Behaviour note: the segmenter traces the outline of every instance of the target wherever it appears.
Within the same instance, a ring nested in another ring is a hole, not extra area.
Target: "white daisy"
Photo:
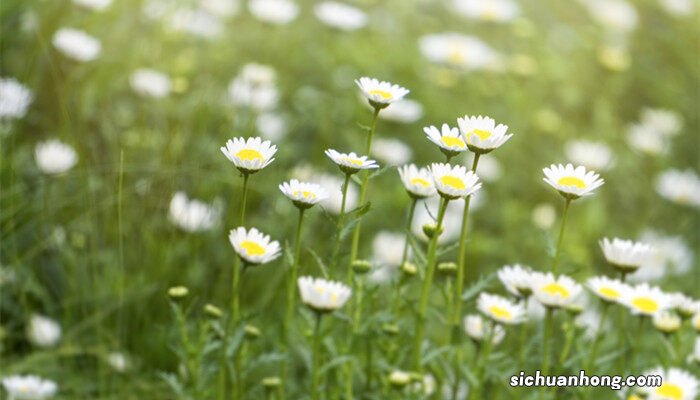
[[[325,209],[333,214],[338,215],[340,212],[342,201],[342,188],[344,180],[335,175],[327,174],[319,174],[314,177],[314,180],[318,182],[321,187],[328,193],[328,198],[322,201],[321,203]],[[354,209],[357,205],[359,196],[357,186],[351,181],[349,180],[346,197],[346,211]]]
[[[700,381],[692,374],[684,370],[677,368],[664,369],[660,367],[642,373],[646,376],[660,376],[662,384],[657,387],[639,387],[638,390],[642,393],[646,394],[648,400],[695,400],[700,388]]]
[[[628,307],[633,314],[638,315],[643,315],[652,316],[672,307],[672,298],[667,294],[663,292],[657,287],[649,286],[646,282],[632,287],[628,287],[624,289],[621,298],[620,303]]]
[[[276,71],[270,66],[254,63],[250,63],[243,66],[239,74],[233,79],[228,88],[228,94],[231,101],[234,105],[240,106],[249,107],[259,112],[268,111],[276,107],[279,100],[279,92],[276,85]]]
[[[103,11],[108,8],[111,4],[113,0],[73,0],[73,3],[91,10],[98,11]]]
[[[56,139],[51,139],[37,144],[35,148],[35,160],[39,169],[46,174],[60,174],[65,172],[74,167],[78,160],[78,156],[75,150],[70,146]]]
[[[512,0],[482,0],[478,1],[468,0],[454,0],[454,7],[457,12],[470,19],[480,20],[494,22],[507,22],[512,21],[519,16],[520,12],[518,4]]]
[[[280,244],[276,241],[271,241],[269,235],[265,235],[254,227],[247,231],[244,227],[239,227],[230,231],[229,239],[237,254],[246,262],[250,264],[263,264],[272,261],[278,257],[281,253]]]
[[[438,163],[432,163],[430,169],[434,184],[439,194],[443,197],[449,199],[465,198],[475,193],[480,189],[482,185],[477,175],[471,171],[469,171],[463,166],[451,166],[450,164]]]
[[[45,316],[35,314],[30,317],[27,328],[27,336],[29,341],[33,344],[39,347],[52,347],[60,341],[62,334],[61,326],[54,320]]]
[[[683,171],[673,169],[669,169],[661,173],[658,177],[656,183],[656,190],[659,195],[664,198],[675,203],[696,207],[700,207],[700,179],[696,173],[690,169]]]
[[[650,244],[654,249],[653,255],[634,273],[629,276],[629,280],[635,282],[641,282],[659,279],[667,275],[680,275],[688,272],[692,268],[693,262],[693,252],[681,236],[666,236],[656,232],[650,231],[645,231],[640,238],[642,242]]]
[[[101,44],[98,40],[84,32],[76,29],[68,28],[60,28],[54,35],[52,41],[54,47],[64,54],[64,55],[77,61],[86,62],[95,60],[99,55],[101,51]]]
[[[286,25],[293,21],[297,16],[299,12],[299,7],[295,2],[288,0],[251,0],[249,4],[249,10],[254,17],[261,21],[276,25]]]
[[[311,183],[301,182],[293,178],[291,181],[280,184],[279,188],[284,195],[291,199],[295,206],[302,209],[310,208],[311,207],[328,197],[327,193],[319,184]]]
[[[412,123],[418,121],[423,115],[423,106],[417,101],[410,99],[405,99],[405,98],[400,101],[393,103],[391,107],[386,109],[379,114],[380,118],[396,122],[405,123]]]
[[[314,12],[317,18],[323,23],[328,26],[345,31],[352,31],[360,29],[366,25],[368,19],[366,14],[361,10],[344,3],[332,1],[324,1],[314,6]]]
[[[491,118],[482,116],[466,116],[458,119],[459,128],[470,151],[481,154],[485,154],[501,146],[513,136],[513,134],[506,134],[509,126],[502,124],[496,125],[495,120]]]
[[[128,357],[123,353],[114,351],[107,354],[106,358],[106,362],[117,372],[122,373],[126,372],[129,368],[130,364]]]
[[[497,275],[499,279],[506,289],[512,294],[518,297],[528,297],[532,292],[532,281],[537,273],[531,270],[531,268],[526,266],[522,266],[518,263],[513,265],[507,265],[498,270]]]
[[[468,336],[477,342],[481,342],[485,337],[490,337],[492,344],[497,345],[501,343],[505,336],[505,329],[500,325],[492,323],[485,323],[482,317],[476,313],[465,316],[463,323],[465,330]]]
[[[497,322],[508,324],[515,324],[523,322],[526,316],[525,310],[521,304],[513,302],[503,297],[486,293],[481,293],[477,301],[477,308],[486,316]]]
[[[423,129],[430,141],[439,146],[441,152],[450,158],[455,156],[467,150],[467,146],[461,136],[458,128],[450,128],[448,124],[443,124],[441,130],[434,126],[424,127]]]
[[[644,108],[640,114],[640,124],[651,127],[655,132],[668,137],[677,135],[680,131],[683,125],[682,117],[674,111],[662,109]]]
[[[210,205],[196,199],[188,199],[187,194],[179,190],[173,197],[169,206],[169,218],[172,223],[184,231],[192,233],[210,230],[216,226],[221,217],[221,205],[216,203]]]
[[[585,140],[572,140],[565,145],[565,152],[568,159],[575,164],[582,165],[588,168],[596,170],[607,170],[613,165],[613,154],[611,150],[605,143]]]
[[[625,0],[584,0],[584,5],[586,5],[593,19],[605,28],[613,32],[627,33],[635,29],[638,23],[638,15],[636,9]]]
[[[412,152],[411,147],[401,140],[388,138],[377,138],[373,143],[371,151],[371,155],[388,165],[400,165],[408,162],[412,157]]]
[[[329,149],[324,152],[330,159],[340,167],[341,171],[347,174],[353,174],[358,172],[361,170],[379,168],[375,161],[370,159],[366,156],[359,156],[353,152],[348,154],[344,153],[340,153],[333,149]]]
[[[558,191],[561,195],[570,200],[578,199],[579,197],[591,195],[593,191],[604,184],[604,179],[599,179],[599,175],[592,171],[586,172],[585,167],[579,166],[575,168],[572,164],[567,164],[566,166],[553,164],[549,167],[543,169],[545,176],[543,180]]]
[[[571,278],[565,275],[561,275],[556,277],[550,272],[545,274],[538,274],[533,280],[533,284],[532,288],[534,297],[541,303],[548,307],[565,307],[574,304],[582,291],[582,287]]]
[[[652,319],[653,324],[656,329],[662,332],[667,334],[675,332],[679,330],[681,326],[682,322],[681,318],[676,314],[668,311],[664,311],[654,315]]]
[[[419,40],[419,47],[421,52],[425,58],[434,63],[446,65],[453,68],[463,69],[468,71],[490,69],[490,70],[497,69],[502,65],[501,57],[492,47],[477,37],[464,35],[460,33],[441,33],[422,36]]]
[[[355,81],[362,93],[367,99],[372,107],[380,109],[385,108],[392,103],[402,99],[410,92],[401,86],[384,81],[378,81],[377,79],[366,77],[361,77],[360,79]]]
[[[409,195],[417,199],[420,199],[430,197],[436,194],[436,191],[430,171],[426,168],[417,168],[414,164],[410,164],[398,168],[398,172],[405,188]]]
[[[543,230],[547,230],[553,226],[556,218],[556,213],[555,209],[553,205],[549,203],[541,203],[534,207],[532,211],[531,218],[533,223],[538,227]]]
[[[179,7],[169,15],[167,22],[172,30],[180,32],[184,32],[192,35],[206,39],[214,39],[220,36],[224,29],[224,24],[216,17],[206,10],[201,8]]]
[[[298,278],[297,281],[302,300],[307,306],[318,312],[331,312],[342,307],[350,297],[352,292],[350,288],[342,283],[323,279],[306,276]]]
[[[700,313],[700,300],[696,300],[681,293],[672,293],[673,301],[673,306],[682,316],[687,318],[691,317],[696,314]]]
[[[689,16],[693,14],[696,3],[692,0],[659,0],[660,4],[665,11],[673,16],[678,17],[685,17]]]
[[[628,127],[626,138],[628,145],[632,148],[638,151],[652,156],[656,156],[664,153],[668,150],[669,144],[667,138],[657,133],[651,126],[640,124],[633,124]]]
[[[133,72],[129,80],[133,90],[140,95],[148,97],[159,98],[167,97],[171,90],[172,84],[170,78],[165,74],[152,69],[145,68],[143,69],[139,69]]]
[[[2,384],[6,391],[10,399],[17,400],[39,400],[48,399],[54,396],[58,388],[55,382],[32,375],[12,375],[2,379]]]
[[[599,243],[607,261],[617,269],[625,273],[635,272],[641,265],[646,264],[653,255],[654,251],[652,247],[648,244],[615,238],[611,241],[607,238],[603,238]]]
[[[241,138],[228,139],[225,147],[220,148],[223,154],[242,172],[246,174],[254,173],[264,168],[274,160],[273,156],[277,151],[276,145],[272,145],[270,141],[263,141],[258,137],[252,137],[247,139]]]
[[[586,285],[596,296],[607,302],[616,302],[620,301],[623,292],[628,285],[618,280],[609,278],[604,276],[595,277],[589,278]]]
[[[33,99],[32,92],[26,87],[14,79],[10,78],[8,79],[0,78],[0,119],[19,119],[24,117]]]

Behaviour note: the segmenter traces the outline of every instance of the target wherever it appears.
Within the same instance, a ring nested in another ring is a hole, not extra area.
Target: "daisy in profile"
[[[664,311],[653,316],[652,321],[655,328],[660,331],[666,334],[670,334],[675,332],[679,330],[681,326],[682,322],[681,318],[677,314],[668,311]]]
[[[513,134],[507,134],[508,126],[503,124],[496,125],[495,119],[483,116],[466,116],[458,119],[458,125],[469,150],[477,154],[486,154],[501,146],[513,136]]]
[[[67,57],[76,61],[85,62],[93,61],[100,55],[101,49],[101,44],[98,40],[84,32],[76,29],[68,28],[60,28],[54,35],[52,40],[53,46]]]
[[[538,273],[531,270],[531,268],[526,266],[522,266],[518,263],[513,265],[507,265],[503,267],[498,271],[497,276],[506,289],[515,296],[521,298],[530,296],[532,292],[532,284],[533,280]]]
[[[230,231],[229,235],[229,239],[236,252],[245,263],[255,265],[267,263],[279,257],[281,253],[280,244],[276,241],[271,241],[269,235],[265,235],[254,227],[247,231],[244,227],[239,227]]]
[[[291,181],[280,184],[279,187],[283,194],[289,198],[293,202],[295,206],[301,209],[307,209],[326,199],[328,196],[327,192],[318,184],[312,183],[301,182],[293,178]]]
[[[672,276],[685,274],[691,270],[694,260],[694,255],[691,249],[681,236],[667,236],[661,233],[648,230],[642,233],[640,240],[651,245],[654,249],[654,255],[633,274],[629,276],[629,281],[639,282],[656,280],[668,275]]]
[[[700,313],[700,300],[696,300],[684,294],[684,293],[677,292],[675,293],[671,293],[673,304],[673,308],[677,310],[684,318],[689,318],[698,313]]]
[[[423,199],[435,195],[436,191],[430,171],[426,168],[420,168],[420,169],[413,164],[410,164],[397,168],[402,182],[408,194],[415,199]]]
[[[75,150],[70,146],[56,139],[53,139],[41,142],[36,145],[34,154],[37,165],[42,172],[48,174],[61,174],[69,170],[74,167],[78,160],[78,156]]]
[[[635,272],[641,266],[649,262],[654,254],[653,248],[648,244],[615,238],[612,241],[607,238],[603,238],[599,243],[607,261],[615,268],[624,274]]]
[[[392,103],[400,100],[407,95],[410,91],[400,86],[384,81],[379,81],[376,79],[367,77],[363,77],[355,81],[362,93],[367,99],[372,107],[378,110],[388,107]]]
[[[297,281],[303,303],[315,311],[320,313],[331,312],[340,308],[345,304],[350,297],[352,292],[350,288],[342,283],[323,279],[305,276],[298,278]]]
[[[673,304],[671,296],[663,292],[658,287],[650,286],[646,282],[632,287],[628,287],[624,289],[619,302],[629,308],[633,315],[652,316],[665,310],[671,308]]]
[[[1,382],[7,393],[10,399],[17,400],[41,400],[48,399],[54,396],[57,390],[57,383],[32,375],[11,375],[3,378]]]
[[[272,145],[270,141],[264,141],[258,137],[252,137],[247,139],[241,138],[236,138],[228,140],[225,147],[221,147],[222,153],[245,175],[251,174],[259,171],[274,161],[273,157],[277,150],[276,146]]]
[[[178,191],[173,197],[170,203],[169,210],[169,218],[172,223],[184,231],[192,233],[210,230],[216,226],[221,216],[221,206],[216,202],[211,205],[196,199],[189,199],[185,192]]]
[[[477,307],[484,315],[497,322],[505,324],[516,324],[524,321],[526,315],[525,310],[521,304],[517,304],[503,297],[486,293],[481,293],[477,301]]]
[[[661,376],[661,386],[653,387],[642,387],[638,388],[639,392],[646,394],[648,399],[653,400],[694,400],[696,397],[700,388],[700,381],[692,374],[684,370],[677,368],[664,369],[658,366],[657,368],[647,371],[642,375],[651,376]]]
[[[678,204],[689,205],[695,207],[700,207],[700,179],[696,173],[691,170],[682,171],[670,169],[663,172],[658,176],[656,183],[656,190],[659,195],[667,200]]]
[[[487,338],[491,338],[492,344],[497,345],[502,342],[505,336],[505,331],[503,327],[497,324],[485,323],[482,317],[476,313],[465,316],[463,323],[465,331],[470,338],[477,342],[480,342]]]
[[[347,175],[352,175],[362,170],[378,168],[376,161],[370,159],[366,156],[360,156],[352,152],[348,154],[339,152],[333,149],[329,149],[324,152],[330,159],[340,167],[341,171]]]
[[[608,303],[615,303],[620,300],[623,292],[629,286],[618,280],[602,276],[589,278],[586,285],[597,297]]]
[[[546,307],[567,307],[574,304],[582,290],[581,286],[568,276],[562,275],[556,277],[551,273],[540,274],[535,277],[532,288],[534,297]]]
[[[439,146],[441,152],[447,156],[448,160],[457,155],[467,150],[467,147],[464,141],[461,137],[460,132],[458,128],[452,128],[447,124],[443,124],[440,130],[434,126],[424,127],[423,129],[430,141]]]
[[[593,194],[593,191],[604,184],[604,180],[599,178],[598,174],[592,171],[586,171],[585,167],[579,166],[575,168],[571,163],[565,166],[552,164],[550,167],[542,169],[545,175],[544,181],[554,188],[564,197],[568,200],[574,200],[580,197]]]
[[[466,167],[462,166],[451,166],[450,164],[434,163],[430,166],[430,171],[436,188],[439,194],[444,198],[451,200],[459,198],[465,198],[473,194],[479,190],[482,185],[477,175],[471,171],[467,171]]]

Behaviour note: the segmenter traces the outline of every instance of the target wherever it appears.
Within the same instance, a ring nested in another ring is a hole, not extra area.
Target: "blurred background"
[[[178,368],[170,343],[174,337],[165,291],[172,285],[187,285],[198,311],[204,303],[226,306],[234,254],[226,236],[236,220],[241,182],[238,172],[219,150],[230,137],[261,136],[279,146],[275,162],[252,178],[247,222],[285,244],[293,242],[296,212],[276,186],[295,177],[321,183],[336,195],[309,213],[304,245],[324,257],[329,251],[342,176],[322,150],[362,151],[371,110],[359,96],[354,80],[364,75],[397,83],[411,90],[407,99],[382,112],[372,156],[383,166],[442,161],[444,156],[424,137],[423,126],[449,124],[466,115],[488,115],[516,134],[502,149],[483,157],[478,170],[485,184],[473,207],[468,278],[472,280],[516,261],[540,269],[547,263],[563,202],[542,180],[542,168],[554,163],[578,163],[598,171],[607,182],[593,197],[577,202],[570,212],[562,271],[580,279],[607,271],[597,240],[614,236],[651,242],[660,250],[656,261],[632,277],[698,296],[698,263],[700,188],[698,175],[700,79],[698,5],[694,0],[383,1],[169,0],[2,0],[0,8],[0,375],[30,372],[57,380],[62,398],[93,398],[121,391],[121,398],[170,398],[158,373]],[[364,222],[360,256],[376,262],[371,278],[380,283],[391,277],[400,261],[408,199],[394,169],[387,168],[368,188],[372,208]],[[258,327],[283,315],[283,258],[246,273],[243,301]],[[461,209],[447,213],[446,243],[457,239]],[[302,274],[319,274],[315,259],[309,251],[302,254]],[[265,361],[255,360],[250,373],[254,380],[271,373]],[[256,343],[262,354],[276,340],[273,335]],[[415,231],[431,217],[420,205]],[[356,205],[358,187],[350,187],[351,207]],[[454,261],[455,249],[442,257]],[[469,155],[452,161],[467,164]]]

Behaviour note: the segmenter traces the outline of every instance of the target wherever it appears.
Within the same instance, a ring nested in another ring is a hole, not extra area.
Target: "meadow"
[[[384,0],[313,1],[309,0],[4,0],[0,2],[0,398],[13,399],[640,399],[693,400],[700,394],[700,112],[700,5],[692,0]],[[662,376],[663,384],[655,387],[512,387],[512,375],[552,375]]]

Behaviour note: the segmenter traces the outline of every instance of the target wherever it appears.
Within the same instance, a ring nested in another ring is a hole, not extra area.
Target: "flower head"
[[[617,269],[625,273],[634,272],[641,266],[647,263],[654,254],[653,248],[648,244],[615,238],[611,241],[606,237],[599,243],[607,261]]]
[[[691,170],[682,171],[670,169],[663,172],[658,176],[656,183],[656,190],[659,195],[667,200],[678,204],[687,205],[700,208],[700,178],[696,173]]]
[[[291,181],[280,184],[279,188],[285,196],[292,200],[295,206],[302,209],[310,208],[321,201],[326,199],[328,196],[327,192],[319,184],[311,183],[301,182],[293,178]]]
[[[285,25],[293,21],[297,16],[299,12],[299,8],[297,4],[290,0],[252,0],[249,4],[249,9],[252,15],[261,21],[276,25]]]
[[[653,316],[652,321],[655,328],[662,332],[667,334],[675,332],[681,327],[682,321],[680,317],[676,314],[668,311],[664,311]]]
[[[270,262],[280,256],[281,250],[279,243],[270,239],[269,235],[265,235],[255,228],[246,231],[245,227],[240,227],[230,230],[229,239],[237,254],[246,262],[250,264],[262,264]]]
[[[342,307],[349,298],[352,292],[350,288],[342,283],[323,279],[305,276],[298,278],[297,282],[301,295],[302,301],[309,307],[318,312],[331,312]]]
[[[594,294],[606,302],[612,303],[620,301],[623,292],[629,286],[619,280],[613,279],[603,276],[589,278],[586,285]]]
[[[649,376],[653,375],[661,377],[662,386],[652,387],[641,387],[637,389],[646,395],[649,400],[691,400],[695,399],[700,388],[700,382],[695,376],[684,370],[677,368],[664,369],[660,367],[645,372],[643,375]]]
[[[484,315],[497,322],[508,324],[516,324],[524,321],[525,317],[525,310],[521,304],[515,303],[510,300],[500,296],[486,293],[481,293],[477,301],[477,307]]]
[[[482,116],[466,116],[458,119],[458,126],[470,151],[479,154],[485,154],[501,146],[513,136],[513,134],[506,134],[509,126],[502,124],[496,125],[495,120],[491,118]]]
[[[56,139],[51,139],[37,144],[35,148],[35,160],[40,170],[47,174],[61,174],[71,169],[78,162],[78,156],[75,150],[70,146]]]
[[[368,17],[362,10],[346,4],[334,1],[324,1],[314,6],[314,12],[317,18],[325,25],[344,31],[353,31],[364,27],[367,23]]]
[[[436,191],[430,171],[426,168],[420,168],[420,169],[413,164],[409,164],[398,168],[399,175],[404,186],[409,195],[417,199],[431,197],[436,194]]]
[[[31,343],[39,347],[51,347],[57,344],[61,338],[62,334],[62,330],[60,325],[57,322],[50,318],[42,315],[32,315],[29,320],[27,331],[27,337]]]
[[[205,231],[209,230],[216,226],[221,215],[221,209],[219,205],[215,203],[211,205],[195,199],[188,199],[187,194],[179,190],[173,197],[170,203],[169,210],[169,217],[170,221],[184,231],[191,233]]]
[[[384,81],[379,81],[376,79],[367,77],[363,77],[355,81],[362,93],[368,100],[370,104],[376,109],[380,109],[385,108],[392,103],[401,99],[409,93],[409,91],[401,86]]]
[[[533,281],[533,295],[539,302],[548,307],[566,307],[575,303],[582,290],[581,286],[568,276],[562,275],[556,277],[551,273],[545,274],[538,274]]]
[[[503,341],[505,334],[505,329],[500,325],[496,324],[486,323],[480,315],[476,314],[471,314],[464,317],[464,328],[468,336],[477,342],[480,342],[486,338],[491,338],[492,344],[497,345]]]
[[[501,56],[488,44],[479,38],[474,36],[464,35],[460,33],[447,32],[447,33],[430,34],[422,36],[419,40],[419,47],[422,54],[425,58],[432,62],[449,66],[456,69],[469,70],[498,69],[501,63]]]
[[[41,400],[53,397],[57,390],[57,383],[32,375],[14,375],[3,378],[1,382],[8,394],[10,399],[19,400]]]
[[[147,97],[158,98],[163,98],[167,97],[171,90],[172,85],[170,77],[163,73],[152,69],[145,68],[134,71],[131,75],[129,81],[132,88],[137,94]]]
[[[95,60],[99,55],[101,51],[101,44],[98,40],[84,32],[76,29],[68,28],[61,28],[54,34],[52,42],[55,48],[61,52],[66,56],[76,61],[86,62]]]
[[[31,91],[15,79],[8,79],[0,78],[0,119],[18,119],[24,117],[33,99],[33,96]]]
[[[439,194],[443,197],[449,199],[465,198],[473,194],[479,190],[482,185],[477,175],[471,171],[467,171],[466,167],[462,166],[452,166],[449,164],[437,163],[433,163],[430,168],[434,184]]]
[[[430,141],[439,146],[441,152],[450,158],[455,156],[467,150],[467,146],[461,136],[458,128],[452,128],[447,124],[443,124],[441,130],[434,126],[426,127],[423,129]]]
[[[545,176],[543,180],[558,191],[561,195],[570,200],[578,199],[579,197],[591,195],[595,189],[603,185],[604,179],[599,179],[599,175],[592,171],[586,171],[585,167],[579,166],[575,168],[572,164],[567,164],[566,166],[553,164],[549,167],[543,169]]]
[[[273,157],[277,150],[276,146],[272,145],[270,141],[264,141],[258,137],[252,137],[247,139],[241,138],[236,138],[228,140],[225,147],[221,147],[222,152],[242,173],[247,174],[254,173],[264,168],[275,160]]]
[[[613,154],[611,150],[605,143],[585,140],[574,140],[567,143],[565,147],[565,152],[567,157],[571,162],[596,170],[605,170],[611,167],[613,163]]]
[[[514,20],[521,13],[518,4],[512,0],[483,0],[479,1],[461,0],[454,0],[454,6],[457,12],[470,19],[474,19],[492,22],[506,22]]]
[[[528,297],[532,292],[532,284],[533,280],[538,273],[533,271],[528,267],[524,267],[519,264],[514,264],[513,266],[507,265],[500,269],[497,274],[500,281],[510,293],[518,297]]]
[[[345,174],[353,174],[365,169],[371,169],[379,167],[374,160],[368,159],[368,156],[360,156],[352,152],[348,154],[338,152],[333,149],[329,149],[324,152],[334,163],[336,163]]]
[[[650,286],[646,282],[632,287],[628,287],[623,290],[622,296],[620,302],[628,308],[634,315],[641,315],[652,316],[672,307],[673,303],[671,296],[663,292],[657,287]]]

